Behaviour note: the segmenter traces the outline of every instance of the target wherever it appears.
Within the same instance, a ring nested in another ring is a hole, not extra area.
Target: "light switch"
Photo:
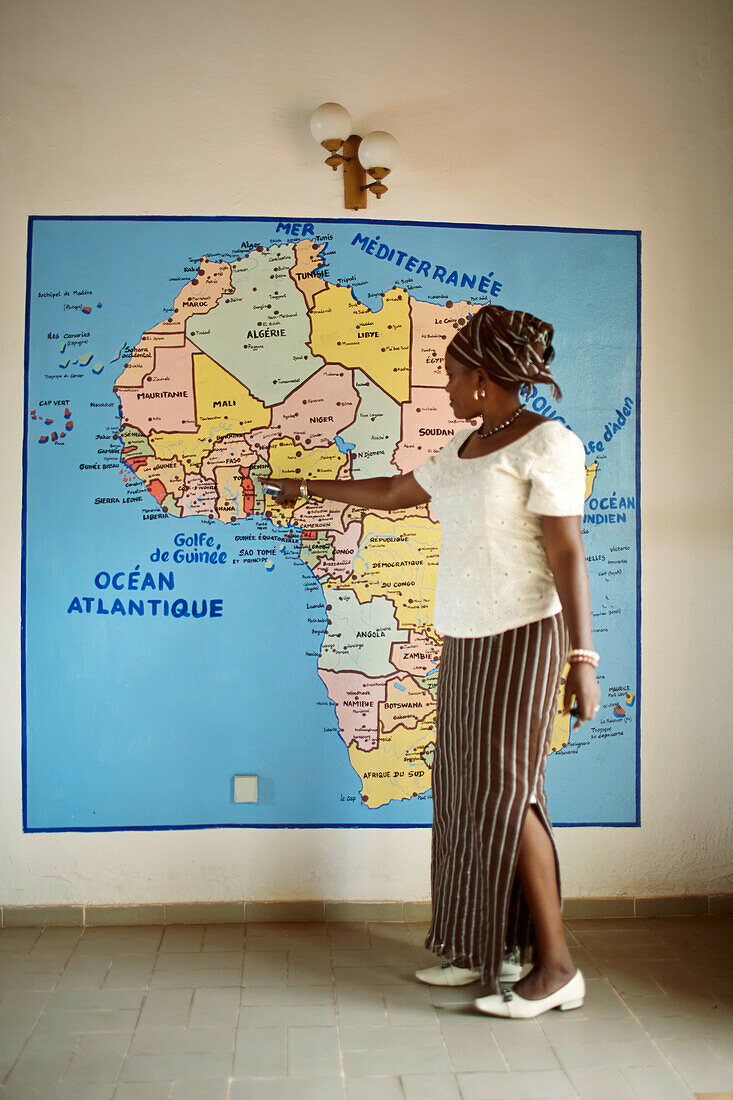
[[[254,803],[258,801],[258,775],[234,775],[234,803]]]

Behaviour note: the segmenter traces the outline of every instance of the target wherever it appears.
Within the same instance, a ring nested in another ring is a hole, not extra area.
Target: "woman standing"
[[[562,424],[529,412],[519,401],[522,386],[547,383],[559,399],[560,391],[550,371],[553,327],[529,314],[486,305],[453,338],[446,355],[447,389],[456,418],[482,421],[480,428],[461,431],[437,454],[408,475],[353,481],[274,479],[282,504],[307,496],[388,511],[431,503],[443,530],[434,611],[435,628],[445,635],[439,676],[436,750],[433,773],[434,816],[431,865],[433,918],[425,945],[449,961],[417,973],[418,980],[437,985],[465,985],[482,980],[492,991],[474,1003],[482,1013],[526,1019],[553,1008],[570,1009],[583,1003],[585,985],[569,954],[561,920],[558,864],[545,798],[544,773],[561,673],[567,659],[571,663],[564,693],[564,712],[576,715],[576,727],[596,714],[600,692],[595,674],[598,657],[592,649],[589,583],[579,525],[585,498],[584,444]],[[507,994],[500,983],[518,976],[503,959],[516,951],[524,961],[531,947],[534,966]]]

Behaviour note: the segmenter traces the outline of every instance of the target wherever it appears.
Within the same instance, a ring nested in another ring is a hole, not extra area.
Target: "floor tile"
[[[405,1100],[406,1094],[399,1078],[393,1077],[369,1077],[365,1078],[346,1078],[347,1100]]]
[[[685,995],[705,993],[709,994],[714,992],[710,985],[710,980],[715,981],[721,978],[721,968],[715,968],[710,975],[702,976],[700,969],[691,964],[691,960],[681,961],[650,960],[645,965],[645,969],[666,994]]]
[[[288,967],[287,962],[287,949],[252,954],[248,950],[245,954],[242,982],[244,986],[265,987],[278,986],[287,984]]]
[[[75,949],[75,955],[84,956],[98,954],[114,956],[128,954],[154,953],[158,950],[164,934],[163,928],[157,927],[138,926],[122,928],[116,927],[86,928]]]
[[[567,1041],[572,1043],[644,1041],[650,1037],[641,1025],[630,1016],[606,1019],[578,1019],[576,1013],[561,1013],[550,1012],[539,1018],[538,1024],[552,1044],[556,1037],[560,1043]]]
[[[505,1027],[498,1025],[491,1028],[500,1052],[510,1071],[525,1071],[558,1070],[561,1066],[550,1042],[540,1027],[530,1028],[523,1026],[530,1021],[523,1021],[521,1026],[517,1026],[515,1021],[504,1021],[509,1025]]]
[[[194,991],[189,988],[172,990],[150,990],[145,998],[138,1026],[143,1027],[184,1027],[188,1026],[194,998]]]
[[[583,1018],[606,1019],[630,1016],[629,1008],[625,1002],[625,996],[606,979],[598,981],[594,980],[586,980],[586,997],[581,1011]],[[655,993],[659,994],[661,990],[655,984],[653,988]],[[576,1014],[572,1013],[574,1019]]]
[[[4,1033],[0,1033],[0,1083],[8,1075],[19,1057],[27,1041],[28,1035],[22,1033],[18,1034]]]
[[[614,989],[622,996],[628,995],[637,996],[657,996],[664,991],[661,986],[652,976],[648,969],[643,966],[628,960],[604,960],[603,967],[603,973]]]
[[[347,1077],[355,1077],[381,1075],[388,1076],[399,1076],[424,1073],[453,1073],[453,1067],[447,1053],[443,1050],[416,1050],[403,1049],[399,1050],[355,1051],[343,1051],[344,1070]]]
[[[630,1084],[638,1100],[694,1100],[694,1094],[676,1072],[669,1065],[659,1067],[639,1067],[627,1068],[622,1071],[622,1075]]]
[[[137,1023],[139,1015],[138,1009],[81,1009],[77,1011],[65,1008],[51,1008],[44,1011],[39,1020],[35,1029],[35,1035],[58,1035],[119,1032],[131,1035]]]
[[[414,981],[413,971],[401,966],[379,966],[332,967],[337,988],[361,988],[367,986],[377,987],[398,986]]]
[[[199,952],[181,953],[174,952],[162,953],[158,956],[155,968],[156,974],[184,970],[188,971],[213,970],[237,970],[241,968],[243,957],[241,952]]]
[[[442,1033],[438,1027],[402,1027],[342,1027],[340,1033],[342,1050],[385,1050],[403,1047],[414,1049],[441,1049],[443,1041]]]
[[[283,1027],[259,1030],[257,1029],[238,1031],[236,1036],[233,1074],[235,1078],[274,1077],[286,1077],[288,1072],[288,1030]]]
[[[240,968],[228,969],[205,970],[181,968],[167,972],[160,972],[154,971],[150,979],[150,987],[155,990],[189,988],[238,988],[242,985]]]
[[[123,1009],[135,1009],[139,1011],[146,996],[145,991],[141,989],[67,989],[56,988],[51,994],[48,1003],[48,1009],[87,1010],[104,1009],[108,1010]]]
[[[4,971],[0,970],[0,993],[11,992],[45,992],[50,993],[57,985],[59,981],[59,974],[55,971],[49,971],[37,972],[33,970],[27,972],[23,970],[19,971]]]
[[[691,1089],[696,1092],[712,1092],[733,1090],[733,1072],[714,1052],[711,1046],[701,1039],[677,1039],[673,1040],[661,1040],[658,1045],[663,1054]]]
[[[175,1083],[171,1082],[158,1083],[120,1083],[114,1095],[114,1100],[169,1100]]]
[[[316,1077],[341,1077],[341,1059],[338,1035],[335,1028],[314,1028],[293,1028],[288,1030],[288,1075],[299,1078]]]
[[[67,966],[71,955],[67,952],[50,951],[39,953],[32,951],[30,953],[18,954],[7,952],[0,957],[0,974],[9,977],[16,974],[41,974],[45,973],[54,974],[58,977]]]
[[[317,1027],[336,1026],[338,1022],[335,1005],[309,1005],[295,1006],[291,1005],[255,1006],[244,1006],[240,1009],[238,1021],[239,1028],[264,1028],[276,1026],[293,1027]]]
[[[192,1029],[224,1028],[236,1027],[240,1011],[240,1002],[241,990],[235,987],[214,989],[202,988],[195,988],[190,1012],[189,1025]]]
[[[102,1034],[82,1035],[63,1077],[63,1083],[116,1082],[118,1078],[130,1041],[130,1035]]]
[[[643,1019],[644,1031],[654,1039],[665,1040],[689,1039],[730,1040],[733,1035],[733,1017],[727,1014],[710,1014],[687,1017],[683,1016],[648,1016]]]
[[[681,994],[673,996],[662,992],[658,996],[648,997],[637,997],[627,996],[623,999],[629,1008],[641,1021],[647,1017],[668,1016],[681,1016],[685,1017],[713,1015],[727,1015],[733,1024],[733,1014],[711,994]]]
[[[483,1071],[506,1071],[507,1065],[488,1022],[477,1021],[470,1027],[441,1024],[445,1045],[454,1073],[465,1073]]]
[[[142,1084],[123,1081],[114,1094],[114,1100],[169,1100],[172,1095],[174,1086],[173,1081],[163,1081],[155,1084],[151,1081],[146,1081]]]
[[[577,1100],[577,1092],[566,1074],[560,1071],[542,1071],[534,1072],[458,1074],[458,1080],[464,1100]]]
[[[645,1040],[621,1042],[574,1042],[572,1038],[562,1039],[555,1036],[553,1040],[553,1048],[562,1066],[565,1070],[588,1068],[618,1068],[663,1065],[665,1061],[654,1043]]]
[[[726,1037],[715,1039],[707,1039],[708,1044],[714,1052],[729,1068],[733,1069],[733,1028]]]
[[[189,1082],[179,1081],[174,1084],[171,1100],[227,1100],[229,1094],[230,1082],[226,1080],[199,1081]]]
[[[371,950],[372,942],[368,932],[364,930],[357,930],[357,926],[344,926],[332,930],[329,934],[329,943],[332,951],[348,951]]]
[[[334,1005],[333,989],[321,986],[276,987],[270,986],[251,986],[245,985],[241,990],[240,1002],[242,1006],[262,1006],[285,1005],[297,1006],[314,1005]]]
[[[126,988],[145,989],[150,983],[155,963],[155,956],[151,955],[142,956],[132,955],[124,955],[114,958],[104,980],[103,989]]]
[[[236,1033],[233,1029],[142,1028],[137,1029],[130,1047],[130,1055],[150,1055],[155,1054],[168,1055],[185,1054],[234,1053]]]
[[[0,930],[0,953],[7,951],[15,952],[22,951],[28,952],[34,944],[40,939],[43,931],[39,928],[5,928]]]
[[[31,1036],[18,1058],[6,1081],[7,1086],[52,1084],[60,1080],[71,1058],[78,1041],[78,1036]]]
[[[56,988],[60,991],[71,989],[97,989],[101,988],[112,964],[112,956],[106,955],[84,957],[75,955],[69,962]]]
[[[388,1022],[383,995],[377,990],[371,989],[367,991],[351,990],[336,990],[336,1005],[340,1026],[386,1026]]]
[[[41,930],[40,934],[30,949],[31,953],[44,950],[50,948],[55,950],[62,947],[71,950],[79,943],[84,934],[84,927],[61,927],[49,926]]]
[[[383,997],[389,1023],[394,1026],[424,1025],[428,1026],[437,1024],[437,1016],[427,988],[415,983],[412,987],[398,988],[384,988]]]
[[[451,1074],[438,1074],[430,1076],[424,1075],[407,1076],[401,1079],[406,1100],[462,1100],[457,1078]]]
[[[10,1085],[3,1089],[1,1093],[3,1100],[112,1100],[112,1096],[117,1096],[116,1090],[117,1086],[114,1082],[83,1083],[74,1082],[70,1083],[56,1083],[51,1086],[47,1084],[37,1085]]]
[[[241,924],[214,924],[204,926],[203,951],[243,951],[245,943],[245,926]]]
[[[341,1080],[316,1078],[308,1079],[283,1078],[270,1080],[232,1081],[230,1100],[346,1100],[345,1086]]]
[[[29,1035],[49,1000],[50,994],[46,992],[6,992],[0,1001],[0,1035],[20,1034],[25,1036]]]
[[[581,1100],[637,1100],[637,1095],[629,1083],[623,1076],[622,1072],[616,1069],[593,1069],[568,1070],[568,1077],[576,1089]]]
[[[155,1082],[174,1081],[178,1079],[193,1081],[205,1081],[228,1077],[231,1072],[232,1059],[230,1054],[179,1054],[175,1055],[129,1055],[122,1068],[121,1077],[122,1082]]]
[[[203,950],[206,928],[202,925],[177,925],[165,927],[159,949],[161,954],[197,953]]]

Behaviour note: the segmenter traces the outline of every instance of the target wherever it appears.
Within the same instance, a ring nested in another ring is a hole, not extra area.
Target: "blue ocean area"
[[[142,333],[170,315],[176,295],[201,259],[237,256],[242,244],[291,240],[279,219],[194,219],[38,218],[31,221],[28,301],[24,529],[24,827],[30,831],[221,827],[430,826],[432,805],[429,796],[393,802],[377,810],[366,808],[317,665],[324,632],[307,621],[327,605],[320,582],[299,556],[301,529],[279,527],[263,516],[233,521],[167,517],[137,479],[120,464],[115,380]],[[325,238],[325,279],[350,284],[370,309],[380,308],[382,293],[399,284],[421,299],[445,302],[446,286],[353,243],[358,232],[428,264],[501,282],[496,301],[547,316],[556,325],[557,374],[564,390],[563,415],[586,443],[602,441],[628,394],[637,403],[636,342],[637,236],[322,220],[314,223],[315,236]],[[605,735],[569,752],[550,757],[547,782],[553,820],[566,824],[634,824],[638,814],[638,653],[636,512],[621,526],[587,522],[586,553],[596,559],[617,544],[630,564],[622,576],[594,567],[591,579],[606,684],[628,686],[634,704],[619,696],[623,717],[611,714]],[[638,498],[635,428],[613,430],[598,457],[592,515],[611,515],[600,503],[612,495]],[[173,561],[178,533],[215,539],[223,562]],[[72,410],[74,429],[39,447],[42,432],[30,409],[60,424],[65,406]],[[259,803],[233,803],[233,777],[240,774],[260,776]],[[333,439],[342,454],[356,446],[339,434]],[[250,544],[262,552],[249,559],[240,552]]]

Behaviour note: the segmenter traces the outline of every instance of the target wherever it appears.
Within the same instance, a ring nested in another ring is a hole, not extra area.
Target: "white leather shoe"
[[[475,983],[481,981],[481,969],[458,967],[448,963],[417,971],[415,975],[418,981],[435,986],[450,986],[457,987]],[[511,984],[519,980],[521,974],[522,966],[511,957],[503,959],[499,979],[502,983]]]
[[[477,1010],[485,1014],[510,1019],[526,1019],[533,1018],[552,1009],[564,1011],[578,1008],[582,1006],[585,994],[585,985],[582,973],[578,970],[571,980],[549,996],[538,1000],[529,1000],[512,991],[508,991],[503,994],[495,994],[475,999],[474,1004]]]

